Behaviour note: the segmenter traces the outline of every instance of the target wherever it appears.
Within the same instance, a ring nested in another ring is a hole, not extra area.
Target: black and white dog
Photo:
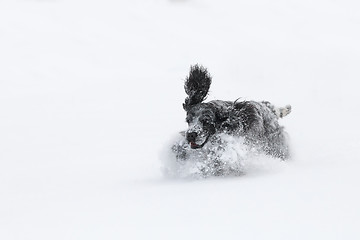
[[[287,116],[291,111],[291,106],[288,105],[284,107],[278,108],[268,102],[244,101],[226,101],[216,100],[205,103],[203,102],[206,98],[212,81],[211,77],[206,68],[198,65],[191,66],[189,75],[185,81],[185,91],[187,95],[183,107],[187,114],[186,119],[188,126],[187,131],[183,132],[189,150],[193,151],[200,150],[207,144],[211,144],[212,141],[216,141],[216,135],[223,133],[233,136],[243,137],[245,145],[271,156],[278,158],[285,159],[289,158],[289,147],[287,141],[287,137],[283,127],[279,125],[278,119]],[[178,158],[186,159],[185,152],[178,149]]]

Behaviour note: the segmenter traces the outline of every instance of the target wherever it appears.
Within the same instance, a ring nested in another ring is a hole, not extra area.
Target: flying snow
[[[214,136],[202,149],[192,149],[182,134],[178,134],[171,139],[165,147],[161,155],[162,167],[162,171],[166,177],[175,178],[204,178],[216,176],[238,176],[257,171],[267,169],[274,163],[273,167],[277,166],[283,160],[265,155],[254,148],[250,147],[244,143],[244,138],[223,133]]]

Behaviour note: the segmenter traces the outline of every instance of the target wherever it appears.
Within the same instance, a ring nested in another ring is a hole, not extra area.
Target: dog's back
[[[217,116],[217,122],[218,129],[215,131],[219,133],[224,132],[230,134],[244,137],[249,145],[260,149],[270,155],[284,159],[289,158],[289,150],[286,138],[288,137],[280,125],[278,121],[279,118],[283,118],[291,112],[291,108],[289,105],[283,108],[278,108],[268,102],[244,101],[236,102],[215,100],[208,103],[213,106]]]

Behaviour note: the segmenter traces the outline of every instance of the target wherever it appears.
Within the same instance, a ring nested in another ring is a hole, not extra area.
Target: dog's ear
[[[184,86],[186,94],[188,95],[185,100],[185,104],[184,102],[183,107],[187,112],[190,108],[190,107],[203,101],[204,101],[207,96],[211,83],[211,77],[207,70],[207,69],[202,66],[198,65],[193,65],[195,66],[191,66],[189,75],[186,79],[185,82],[185,86]]]

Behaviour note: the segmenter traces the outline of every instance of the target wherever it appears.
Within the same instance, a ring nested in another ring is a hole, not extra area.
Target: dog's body
[[[236,102],[216,100],[205,103],[203,102],[207,96],[211,83],[211,77],[205,68],[197,65],[191,67],[190,73],[185,82],[185,91],[188,96],[185,100],[183,107],[187,113],[186,120],[189,126],[188,130],[185,133],[186,140],[192,149],[198,149],[204,147],[213,136],[220,133],[224,133],[235,136],[243,137],[246,145],[257,149],[271,156],[285,159],[289,157],[289,149],[284,130],[278,123],[278,119],[287,115],[292,111],[289,105],[283,108],[277,108],[268,102],[242,101],[234,101]]]

